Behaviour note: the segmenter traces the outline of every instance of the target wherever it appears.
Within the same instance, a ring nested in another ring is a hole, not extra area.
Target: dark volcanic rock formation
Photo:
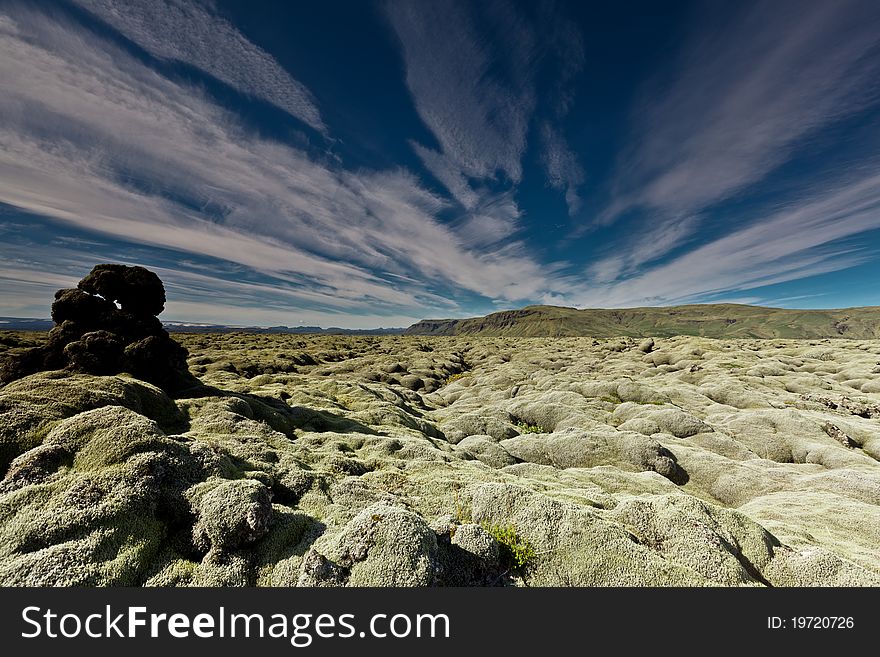
[[[78,285],[79,289],[92,295],[98,295],[119,305],[122,310],[133,315],[157,316],[164,310],[165,294],[163,284],[156,274],[142,267],[110,264],[102,264],[95,267]]]
[[[124,372],[173,392],[198,383],[187,370],[187,350],[171,338],[157,317],[164,309],[165,295],[163,284],[156,274],[142,267],[111,264],[102,264],[97,266],[73,289],[63,289],[56,292],[51,314],[56,326],[50,331],[47,345],[7,356],[0,364],[0,383],[5,383],[40,371],[63,369],[70,371],[98,375],[109,375]]]

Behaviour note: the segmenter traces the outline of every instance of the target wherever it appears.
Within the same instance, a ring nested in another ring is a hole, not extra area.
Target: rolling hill
[[[405,330],[405,335],[455,335],[533,337],[591,336],[598,337],[630,336],[634,337],[688,335],[716,338],[842,338],[865,339],[880,338],[880,306],[841,309],[805,310],[772,308],[735,304],[697,304],[667,307],[651,307],[620,309],[582,309],[538,305],[466,319],[424,319]]]

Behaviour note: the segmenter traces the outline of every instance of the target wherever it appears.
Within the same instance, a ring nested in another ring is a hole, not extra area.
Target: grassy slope
[[[733,304],[707,304],[666,307],[655,307],[620,309],[577,309],[552,306],[529,306],[520,310],[499,312],[482,317],[457,320],[424,320],[407,329],[406,333],[412,335],[472,335],[526,337],[565,336],[594,336],[598,337],[695,335],[716,338],[840,338],[870,339],[880,337],[880,307],[869,307],[828,310],[792,310]]]

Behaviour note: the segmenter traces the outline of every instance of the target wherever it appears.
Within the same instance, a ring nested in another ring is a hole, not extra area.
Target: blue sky
[[[462,317],[538,303],[585,307],[623,307],[723,301],[805,308],[880,305],[880,9],[876,0],[637,3],[410,0],[293,2],[178,0],[0,1],[0,315],[46,317],[55,289],[73,285],[98,261],[147,265],[164,279],[170,300],[162,319],[252,325],[403,326],[425,317]]]

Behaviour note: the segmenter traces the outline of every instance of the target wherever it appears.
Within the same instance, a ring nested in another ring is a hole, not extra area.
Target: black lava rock
[[[84,327],[92,328],[96,326],[99,318],[116,310],[114,304],[100,297],[88,294],[78,289],[60,289],[55,294],[55,300],[52,305],[51,316],[56,325],[68,321],[74,322]]]
[[[116,373],[122,370],[123,342],[117,335],[108,331],[100,330],[84,334],[79,340],[68,343],[63,349],[63,354],[68,358],[68,367],[74,371],[100,375],[107,375]]]
[[[102,264],[97,266],[77,284],[79,289],[92,295],[99,295],[110,302],[117,303],[123,311],[138,315],[157,316],[163,311],[166,298],[163,284],[155,273],[139,266],[130,266],[115,264]]]
[[[142,267],[113,264],[102,264],[96,266],[75,288],[58,290],[52,305],[52,318],[56,325],[49,333],[46,346],[8,355],[0,363],[0,384],[40,371],[63,369],[74,372],[107,375],[125,372],[172,392],[197,384],[197,380],[188,371],[186,360],[188,354],[185,348],[170,337],[157,316],[164,308],[166,298],[163,284],[156,274]]]

